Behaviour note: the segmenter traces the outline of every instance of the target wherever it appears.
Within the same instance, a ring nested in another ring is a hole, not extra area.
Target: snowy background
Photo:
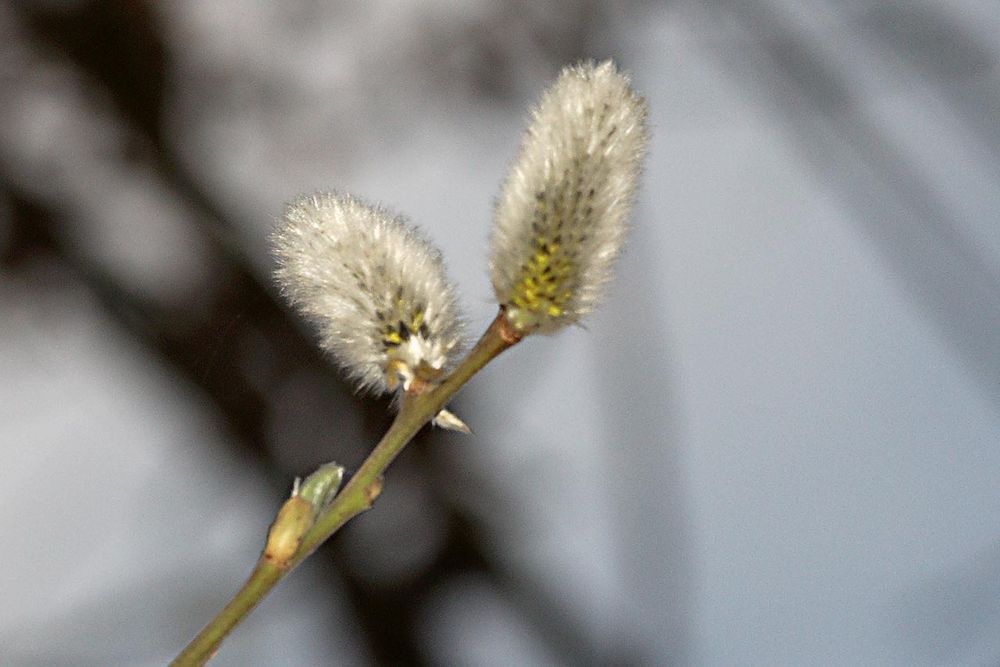
[[[527,342],[492,365],[463,392],[454,407],[477,431],[473,438],[427,431],[391,469],[383,498],[285,583],[222,648],[217,665],[994,665],[1000,663],[1000,11],[994,1],[724,0],[659,2],[378,0],[362,3],[36,0],[0,4],[0,583],[0,663],[7,665],[157,665],[167,662],[239,586],[259,553],[268,523],[294,478],[333,458],[355,468],[387,424],[384,402],[353,395],[272,289],[266,237],[285,201],[315,188],[347,190],[407,214],[442,246],[475,332],[494,315],[485,266],[492,199],[516,149],[527,108],[565,63],[614,56],[651,104],[653,140],[630,241],[609,301],[584,329]]]

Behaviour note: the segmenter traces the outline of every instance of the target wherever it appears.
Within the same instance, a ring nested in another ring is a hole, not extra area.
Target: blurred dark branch
[[[432,562],[413,577],[386,587],[365,577],[347,576],[345,582],[354,607],[367,634],[378,664],[426,664],[426,639],[414,633],[421,628],[420,619],[433,595],[450,581],[477,575],[499,593],[503,600],[512,606],[536,635],[544,641],[550,655],[558,656],[560,663],[580,666],[619,665],[626,667],[636,663],[626,658],[628,647],[620,645],[604,646],[598,644],[574,617],[565,610],[565,602],[547,592],[552,589],[543,582],[534,581],[523,572],[512,572],[492,558],[485,539],[490,530],[454,504],[447,508],[447,534],[445,545]],[[349,525],[343,530],[348,540],[352,529]],[[340,546],[335,539],[334,554],[338,553]],[[442,499],[442,494],[435,492],[435,501]],[[497,494],[503,503],[503,494]]]
[[[192,385],[198,387],[220,413],[226,416],[229,429],[245,447],[241,456],[248,454],[260,464],[270,461],[263,437],[263,421],[267,414],[267,401],[256,388],[257,380],[249,378],[232,341],[239,337],[235,329],[254,325],[269,336],[271,345],[291,352],[285,363],[310,361],[318,355],[286,321],[267,295],[254,288],[254,282],[239,266],[223,265],[211,299],[213,305],[207,318],[178,325],[178,314],[170,312],[124,288],[101,267],[75,252],[60,230],[67,223],[1,175],[0,184],[8,193],[13,213],[12,239],[4,260],[7,270],[16,271],[21,263],[47,257],[56,261],[59,267],[93,292],[104,309],[140,342],[153,351]],[[206,351],[213,351],[211,372],[205,372]],[[287,480],[271,471],[278,487],[287,487]],[[219,341],[219,332],[231,332],[225,341]]]
[[[47,48],[59,51],[107,89],[118,110],[158,146],[162,144],[162,113],[164,106],[166,74],[169,66],[168,51],[151,5],[143,0],[104,0],[78,3],[48,11],[37,9],[24,13],[27,26]]]

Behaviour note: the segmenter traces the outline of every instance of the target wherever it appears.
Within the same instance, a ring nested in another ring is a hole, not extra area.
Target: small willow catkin
[[[454,290],[447,278],[439,250],[401,218],[349,196],[322,193],[302,197],[289,205],[271,241],[278,266],[275,276],[288,300],[320,328],[321,344],[362,387],[380,392],[396,389],[400,385],[407,390],[414,381],[435,381],[458,351],[463,333]]]
[[[645,102],[631,90],[629,80],[608,61],[600,64],[587,63],[565,68],[534,111],[518,156],[504,184],[495,209],[490,268],[494,291],[510,322],[523,333],[551,333],[590,314],[603,295],[626,234],[626,220],[632,205],[647,141]]]

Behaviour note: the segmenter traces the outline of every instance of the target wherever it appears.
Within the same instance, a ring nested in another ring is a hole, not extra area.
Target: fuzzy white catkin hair
[[[504,307],[509,321],[524,333],[551,333],[590,314],[602,296],[626,234],[626,219],[632,204],[647,143],[645,102],[630,89],[630,80],[607,61],[600,64],[586,63],[565,68],[534,111],[518,156],[504,184],[496,206],[492,238],[491,279],[499,303]]]
[[[302,197],[287,207],[281,224],[271,239],[278,266],[276,277],[285,295],[305,315],[319,325],[322,347],[330,352],[361,387],[382,391],[395,389],[400,381],[407,390],[412,379],[432,380],[438,376],[461,344],[462,328],[453,287],[447,279],[440,252],[401,218],[351,197],[332,194],[318,194]]]

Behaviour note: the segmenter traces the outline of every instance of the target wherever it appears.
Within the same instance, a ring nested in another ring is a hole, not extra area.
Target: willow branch
[[[279,512],[272,527],[268,545],[246,583],[216,617],[212,619],[171,664],[176,667],[203,665],[214,655],[223,641],[269,593],[280,580],[294,569],[349,520],[371,507],[381,491],[383,473],[421,428],[432,419],[473,376],[499,354],[519,341],[521,337],[511,326],[502,310],[473,349],[445,380],[423,393],[405,395],[399,412],[389,429],[348,483],[313,520],[303,523],[298,495],[288,500]],[[295,541],[292,548],[284,548],[290,539]]]

